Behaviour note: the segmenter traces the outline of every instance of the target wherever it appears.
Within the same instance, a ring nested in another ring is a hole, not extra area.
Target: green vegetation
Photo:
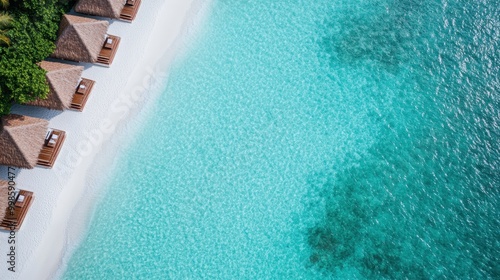
[[[7,12],[3,11],[0,14],[0,46],[3,45],[8,45],[10,44],[10,40],[5,34],[7,31],[11,26],[13,19]],[[0,0],[0,7],[4,10],[8,8],[9,4],[9,0]]]
[[[8,28],[10,28],[13,21],[12,17],[8,14],[4,12],[3,12],[1,13],[0,14],[0,45],[10,45],[10,40],[5,34],[8,30]]]
[[[59,23],[62,15],[69,10],[74,1],[70,0],[10,0],[0,0],[1,11],[0,18],[0,115],[9,114],[12,103],[23,103],[46,97],[49,91],[45,78],[45,71],[35,64],[47,58],[54,51]]]

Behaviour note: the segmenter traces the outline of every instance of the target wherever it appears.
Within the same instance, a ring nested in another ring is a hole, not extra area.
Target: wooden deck
[[[135,18],[138,12],[139,8],[141,4],[141,0],[127,0],[126,4],[122,10],[120,15],[120,19],[125,21],[132,22]]]
[[[77,87],[77,88],[73,97],[73,99],[70,108],[81,112],[83,110],[92,90],[95,83],[95,81],[88,79],[83,78],[82,80]]]
[[[19,190],[19,195],[23,195],[25,197],[23,202],[17,201],[14,206],[13,213],[8,207],[6,212],[5,217],[3,217],[1,221],[0,228],[7,230],[13,230],[17,231],[21,226],[28,211],[34,199],[33,192],[23,190]]]
[[[121,38],[117,36],[107,34],[108,38],[108,39],[106,39],[98,57],[97,62],[97,64],[100,64],[109,67],[112,63],[118,48]],[[107,43],[109,38],[113,41],[111,43]]]
[[[52,168],[62,147],[66,137],[65,132],[60,130],[52,129],[52,133],[49,135],[49,140],[47,140],[45,142],[41,151],[39,155],[37,164],[43,167]],[[53,142],[49,141],[52,138],[52,134],[57,135],[57,139]]]

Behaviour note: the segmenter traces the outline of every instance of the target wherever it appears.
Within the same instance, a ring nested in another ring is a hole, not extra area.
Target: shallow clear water
[[[107,190],[107,200],[98,206],[87,236],[70,261],[63,279],[318,279],[325,278],[348,279],[492,279],[500,277],[499,153],[500,93],[500,4],[496,1],[376,0],[284,1],[234,1],[218,0],[203,32],[184,59],[175,65],[167,87],[133,143],[122,153]]]

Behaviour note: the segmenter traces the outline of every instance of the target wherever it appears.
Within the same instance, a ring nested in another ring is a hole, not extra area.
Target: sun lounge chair
[[[139,8],[141,4],[141,0],[127,0],[126,4],[121,12],[120,17],[120,19],[125,21],[132,22],[135,18],[138,12]]]
[[[46,141],[43,146],[39,154],[37,164],[40,166],[51,168],[55,162],[65,140],[65,132],[60,130],[50,129],[47,134]]]
[[[109,37],[107,37],[106,42],[104,47],[110,49],[112,48],[113,44],[113,39]]]
[[[95,81],[87,79],[86,80],[85,78],[81,80],[76,88],[71,105],[71,109],[77,110],[82,112],[88,99],[92,91],[92,89],[95,83]]]
[[[104,66],[109,67],[112,63],[119,46],[121,38],[113,35],[107,34],[105,37],[104,43],[100,52],[96,63]]]
[[[7,230],[13,230],[17,231],[21,226],[32,203],[34,198],[33,192],[28,191],[24,190],[19,190],[15,192],[18,194],[12,213],[9,209],[5,214],[4,217],[0,217],[0,228]]]

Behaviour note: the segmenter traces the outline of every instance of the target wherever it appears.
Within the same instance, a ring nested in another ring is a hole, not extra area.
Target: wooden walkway
[[[49,134],[47,138],[39,155],[37,164],[43,167],[52,168],[62,147],[66,137],[65,132],[60,130],[52,129],[52,133]]]
[[[120,19],[125,21],[132,22],[135,18],[138,12],[139,8],[141,4],[141,0],[128,0],[125,5],[121,12],[120,17]]]
[[[1,222],[0,228],[7,230],[13,230],[17,231],[21,226],[28,211],[34,199],[33,192],[22,190],[20,190],[18,194],[24,196],[24,200],[21,202],[17,200],[14,206],[13,213],[11,213],[11,209],[7,208],[6,213]]]
[[[88,79],[83,78],[77,87],[75,94],[74,94],[72,102],[70,108],[81,112],[83,110],[92,90],[95,83],[95,81]]]
[[[97,60],[97,64],[100,64],[109,67],[112,63],[118,48],[121,38],[117,36],[111,35],[108,34],[103,46],[101,50]]]

